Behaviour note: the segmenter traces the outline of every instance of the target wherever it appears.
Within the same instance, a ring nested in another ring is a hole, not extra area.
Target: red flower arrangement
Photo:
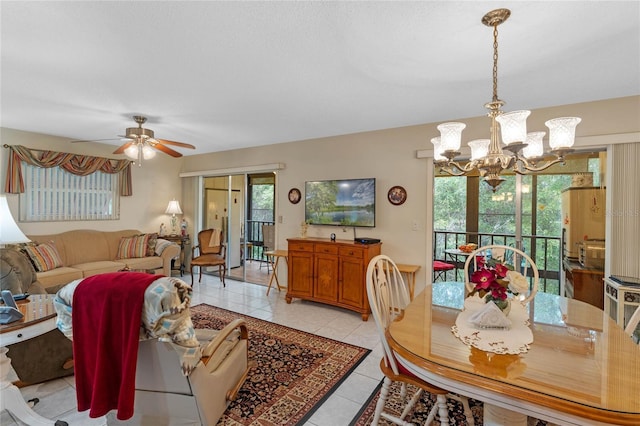
[[[478,269],[471,274],[470,281],[474,284],[474,288],[469,296],[478,293],[480,297],[486,297],[487,301],[491,300],[500,302],[507,300],[509,291],[515,295],[528,290],[529,285],[526,278],[516,271],[509,265],[502,264],[494,259],[490,259],[485,261],[484,257],[478,257],[476,261]]]

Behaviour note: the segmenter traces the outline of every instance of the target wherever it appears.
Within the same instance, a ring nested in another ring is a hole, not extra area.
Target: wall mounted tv
[[[357,227],[375,227],[376,187],[375,178],[366,178],[362,179],[354,179],[311,181],[305,182],[305,220],[308,224],[317,225],[327,225]]]

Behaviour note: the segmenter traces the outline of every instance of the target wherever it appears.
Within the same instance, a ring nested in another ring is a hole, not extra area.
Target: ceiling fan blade
[[[182,156],[182,154],[160,143],[158,143],[154,145],[151,145],[156,149],[167,154],[177,158]]]
[[[122,145],[117,149],[112,153],[114,154],[123,154],[126,149],[133,144],[133,141],[129,142],[128,142]]]
[[[107,138],[105,139],[101,139],[83,140],[72,140],[69,142],[74,143],[93,142],[108,141],[119,141],[123,139],[119,138]]]
[[[178,146],[181,147],[186,148],[195,149],[195,146],[185,143],[162,139],[155,138],[156,141],[161,144]]]

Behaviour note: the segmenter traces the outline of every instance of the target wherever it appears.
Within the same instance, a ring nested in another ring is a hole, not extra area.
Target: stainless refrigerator
[[[598,187],[570,187],[562,192],[562,240],[563,256],[572,260],[578,260],[579,256],[579,243],[590,240],[605,240],[605,209],[606,189]]]

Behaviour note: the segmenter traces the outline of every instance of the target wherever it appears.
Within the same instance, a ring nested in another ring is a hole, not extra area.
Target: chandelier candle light
[[[582,119],[575,117],[565,117],[549,120],[544,123],[549,129],[549,141],[550,153],[556,157],[539,164],[543,159],[543,138],[546,132],[537,132],[527,133],[526,118],[530,115],[530,111],[502,112],[501,107],[506,103],[498,98],[497,89],[498,35],[497,27],[508,19],[511,12],[507,9],[497,9],[486,14],[482,19],[483,24],[493,28],[493,97],[491,102],[485,104],[491,121],[490,139],[478,139],[468,143],[471,150],[471,159],[464,165],[453,160],[460,155],[461,132],[467,126],[463,123],[453,122],[444,123],[437,126],[442,136],[430,139],[434,146],[434,164],[446,173],[456,176],[466,175],[478,170],[482,179],[492,187],[493,193],[504,180],[500,175],[503,170],[510,169],[519,174],[529,174],[544,170],[557,163],[564,163],[566,154],[571,152],[575,137],[575,129]]]
[[[178,235],[177,221],[176,214],[183,214],[180,205],[178,201],[174,199],[174,200],[170,201],[166,210],[165,214],[172,214],[171,221],[171,235]]]

